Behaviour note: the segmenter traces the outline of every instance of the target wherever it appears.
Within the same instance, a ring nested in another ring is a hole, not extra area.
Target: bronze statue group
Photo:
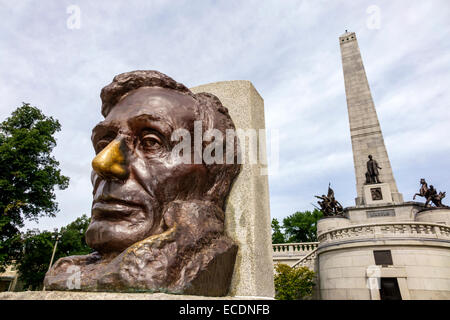
[[[437,191],[433,186],[433,185],[428,186],[424,178],[423,180],[423,177],[420,181],[421,187],[418,194],[417,192],[413,197],[413,201],[417,195],[426,198],[425,207],[432,203],[437,207],[446,207],[446,206],[442,204],[442,199],[446,197],[446,192],[441,192],[437,193]]]
[[[344,210],[342,206],[335,198],[333,189],[331,188],[329,183],[328,190],[328,192],[326,196],[325,195],[319,196],[314,196],[317,198],[323,201],[318,201],[318,203],[320,207],[320,211],[322,211],[325,217],[326,216],[342,216],[344,212]]]
[[[331,188],[329,183],[327,195],[314,196],[320,200],[317,201],[324,216],[344,216],[344,208],[335,198],[333,189]],[[424,207],[432,207],[431,204],[438,208],[448,207],[442,204],[442,199],[446,197],[446,192],[438,192],[432,185],[428,186],[424,178],[420,180],[421,187],[418,194],[417,192],[413,197],[413,201],[418,196],[424,197],[426,200]],[[369,160],[367,163],[366,184],[374,184],[381,183],[378,170],[381,169],[371,155],[369,155]],[[320,208],[314,206],[318,209]]]

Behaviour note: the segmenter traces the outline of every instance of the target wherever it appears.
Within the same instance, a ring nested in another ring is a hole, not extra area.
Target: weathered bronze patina
[[[320,207],[320,210],[323,212],[324,216],[343,216],[344,212],[344,210],[341,204],[336,200],[334,195],[334,191],[329,184],[328,191],[327,195],[318,196],[314,196],[317,198],[323,201],[317,201]]]
[[[372,155],[368,155],[369,160],[367,162],[366,183],[367,184],[374,184],[381,183],[380,179],[379,178],[379,169],[382,169],[378,164],[376,160],[373,159]]]
[[[437,208],[448,207],[442,204],[442,199],[446,197],[446,192],[441,192],[437,193],[437,190],[431,184],[429,188],[427,184],[427,183],[423,177],[420,181],[421,187],[419,191],[419,193],[417,193],[413,196],[413,200],[415,200],[416,196],[420,196],[426,198],[425,207],[431,206],[432,202]]]
[[[45,277],[46,288],[50,290],[117,291],[155,291],[214,296],[227,295],[233,271],[237,247],[224,233],[224,205],[233,181],[241,169],[235,158],[234,164],[218,164],[194,163],[194,121],[201,121],[203,131],[217,129],[225,135],[227,129],[235,129],[232,119],[217,97],[206,93],[193,94],[189,89],[165,75],[156,71],[135,71],[118,75],[101,91],[103,120],[93,129],[92,140],[97,155],[92,162],[93,201],[91,222],[86,234],[86,241],[96,252],[85,256],[72,256],[59,259]],[[192,136],[192,161],[185,163],[174,157],[172,150],[179,141],[172,141],[172,133],[178,129],[186,129]]]

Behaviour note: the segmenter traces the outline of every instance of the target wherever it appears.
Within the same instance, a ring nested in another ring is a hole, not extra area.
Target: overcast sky
[[[56,192],[60,210],[56,218],[41,218],[39,224],[28,222],[25,228],[51,229],[65,225],[84,213],[90,215],[91,199],[90,164],[94,154],[90,139],[92,127],[103,118],[100,113],[100,91],[116,74],[137,69],[159,70],[189,87],[222,80],[250,80],[264,99],[266,126],[270,129],[278,129],[280,134],[280,158],[278,174],[269,177],[271,216],[281,219],[297,211],[312,209],[313,195],[326,193],[328,182],[332,183],[337,198],[345,206],[353,206],[356,192],[346,101],[338,37],[347,29],[356,33],[398,188],[407,201],[419,189],[419,178],[424,177],[439,190],[450,190],[450,18],[450,1],[334,1],[245,0],[201,1],[197,0],[97,1],[6,1],[0,0],[0,119],[4,119],[23,102],[28,102],[59,120],[62,125],[54,152],[64,174],[71,178],[69,189]],[[76,15],[79,8],[79,25]]]

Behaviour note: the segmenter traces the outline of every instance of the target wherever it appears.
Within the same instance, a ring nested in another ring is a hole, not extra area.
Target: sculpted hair
[[[164,74],[160,72],[152,70],[138,70],[120,74],[114,77],[112,82],[103,88],[100,95],[102,102],[102,114],[105,118],[114,106],[124,97],[130,92],[141,87],[158,87],[170,89],[190,96],[197,101],[196,119],[202,121],[203,133],[211,129],[217,129],[222,133],[224,150],[223,154],[225,158],[225,147],[227,146],[226,135],[226,130],[229,129],[235,131],[235,127],[226,107],[224,107],[218,98],[212,94],[206,93],[193,94],[187,87]],[[226,197],[231,189],[232,183],[240,171],[240,164],[237,163],[237,157],[238,145],[236,136],[233,142],[233,158],[234,160],[232,164],[227,164],[224,158],[223,164],[204,164],[208,171],[208,184],[209,188],[205,195],[205,199],[216,203],[220,208],[224,209],[224,202]],[[208,144],[204,142],[202,149]]]
[[[193,96],[192,92],[182,84],[177,82],[163,73],[152,70],[138,70],[120,74],[114,77],[112,82],[103,88],[100,95],[102,102],[102,108],[101,112],[104,117],[107,116],[115,104],[122,98],[130,92],[141,87],[147,86],[150,87],[158,87],[171,89]]]

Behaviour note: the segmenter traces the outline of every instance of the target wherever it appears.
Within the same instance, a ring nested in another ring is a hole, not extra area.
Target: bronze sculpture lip
[[[102,196],[97,199],[93,201],[92,210],[92,215],[96,220],[101,219],[117,219],[125,217],[123,216],[128,216],[137,211],[143,211],[144,207],[141,205],[134,202],[127,201],[115,198]]]

